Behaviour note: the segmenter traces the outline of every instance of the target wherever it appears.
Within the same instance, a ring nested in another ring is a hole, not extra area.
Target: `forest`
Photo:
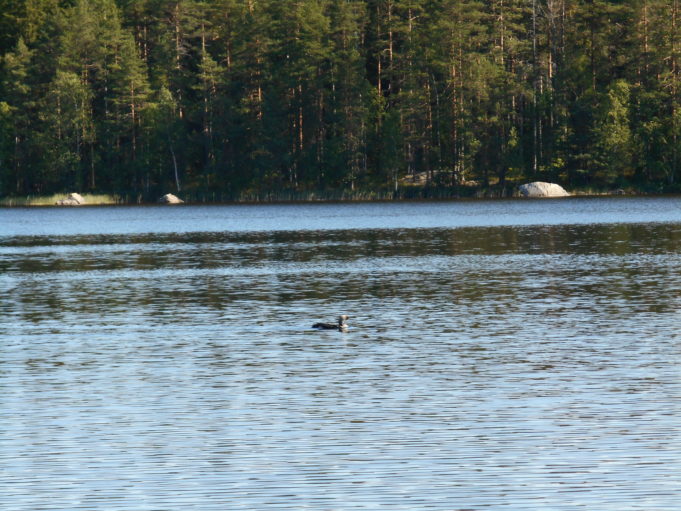
[[[250,197],[363,196],[443,196],[484,189],[503,197],[522,181],[558,182],[567,188],[603,190],[632,189],[655,193],[681,191],[681,125],[679,0],[0,0],[0,196],[38,195],[73,191],[116,194],[149,200],[169,191],[199,200],[237,200]]]

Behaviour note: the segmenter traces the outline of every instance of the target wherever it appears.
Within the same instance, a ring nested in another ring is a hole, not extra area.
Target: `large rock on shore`
[[[158,202],[162,204],[180,204],[184,202],[184,201],[180,199],[176,196],[172,194],[166,194],[159,199]]]
[[[554,183],[540,182],[534,182],[522,185],[521,185],[518,190],[523,197],[528,197],[532,198],[537,197],[565,197],[571,195],[559,185]]]
[[[77,206],[85,204],[85,200],[80,194],[76,193],[70,193],[66,198],[58,201],[54,204],[61,206]]]

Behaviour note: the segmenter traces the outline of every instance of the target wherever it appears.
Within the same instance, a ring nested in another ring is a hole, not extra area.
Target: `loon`
[[[317,329],[333,330],[337,330],[343,332],[347,331],[348,327],[346,321],[350,317],[347,315],[339,315],[337,323],[316,323],[311,327]]]

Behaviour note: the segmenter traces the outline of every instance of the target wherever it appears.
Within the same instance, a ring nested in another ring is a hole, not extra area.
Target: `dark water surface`
[[[511,509],[672,510],[681,503],[681,198],[614,198],[540,201],[54,209],[0,209],[0,508],[4,510],[179,510],[272,509],[353,510],[357,509],[444,510]],[[331,320],[341,312],[351,316],[349,333],[310,330],[313,321]]]

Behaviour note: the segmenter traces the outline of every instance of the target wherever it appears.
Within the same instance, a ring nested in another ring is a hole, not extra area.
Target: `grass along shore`
[[[0,206],[9,207],[47,206],[55,206],[58,201],[65,199],[69,194],[59,194],[40,196],[36,196],[30,195],[18,197],[6,197],[0,198]],[[86,194],[81,194],[85,202],[85,205],[105,205],[124,204],[120,197],[116,195],[96,194]]]
[[[187,191],[175,194],[187,204],[271,203],[302,202],[360,202],[410,200],[494,199],[518,197],[517,188],[513,186],[500,187],[493,185],[487,188],[467,186],[445,187],[400,186],[397,190],[356,190],[292,191],[282,190],[274,192],[243,192],[236,195],[227,193]],[[113,205],[131,205],[156,204],[158,199],[134,194],[119,195],[115,194],[94,194],[82,193],[86,206]],[[68,193],[41,196],[36,195],[0,197],[0,207],[38,207],[56,206],[57,202],[66,198]],[[663,195],[670,192],[663,190],[652,190],[629,187],[612,190],[586,187],[579,187],[567,191],[573,196],[650,195]]]

